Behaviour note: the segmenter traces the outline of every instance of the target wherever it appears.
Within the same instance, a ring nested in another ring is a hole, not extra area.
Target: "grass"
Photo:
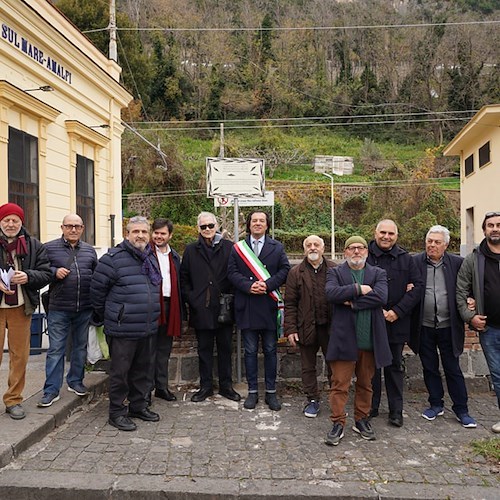
[[[484,457],[488,460],[496,461],[495,462],[500,464],[500,438],[494,438],[489,439],[472,441],[471,444],[472,448],[476,454],[482,455]]]

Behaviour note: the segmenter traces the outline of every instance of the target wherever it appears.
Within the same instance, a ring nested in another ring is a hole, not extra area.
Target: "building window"
[[[22,207],[25,213],[25,224],[30,234],[40,239],[39,206],[39,189],[38,138],[30,135],[22,131],[9,127],[8,158],[8,169],[9,201],[17,204]]]
[[[94,187],[94,161],[82,156],[77,155],[76,182],[76,208],[77,212],[82,218],[85,226],[85,230],[82,236],[83,240],[92,245],[95,245],[95,210]]]
[[[479,167],[483,167],[485,165],[490,162],[490,143],[488,140],[488,142],[484,144],[480,149],[479,147]]]
[[[465,176],[467,176],[474,172],[474,166],[473,155],[471,155],[465,159]]]

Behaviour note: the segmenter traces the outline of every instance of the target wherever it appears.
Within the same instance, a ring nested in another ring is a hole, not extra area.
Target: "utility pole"
[[[116,38],[117,34],[116,27],[116,0],[110,0],[109,17],[110,17],[109,24],[109,59],[117,62],[117,43]]]

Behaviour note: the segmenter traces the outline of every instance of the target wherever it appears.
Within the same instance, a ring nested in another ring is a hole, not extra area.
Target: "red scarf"
[[[167,325],[167,336],[180,337],[182,322],[180,310],[180,300],[178,287],[177,272],[171,250],[169,256],[171,291],[169,317],[166,318],[165,304],[164,304],[162,287],[160,287],[160,307],[161,311],[159,323],[161,325]]]

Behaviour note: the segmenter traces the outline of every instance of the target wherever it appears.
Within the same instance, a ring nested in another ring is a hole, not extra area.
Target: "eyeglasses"
[[[83,229],[83,225],[77,224],[63,224],[63,227],[68,230],[70,230],[74,229],[78,231]]]
[[[201,230],[212,229],[216,226],[215,225],[214,223],[209,223],[211,224],[203,224],[199,226]]]
[[[364,246],[350,246],[345,249],[348,250],[352,252],[356,252],[356,251],[360,252],[366,249],[366,247]]]

